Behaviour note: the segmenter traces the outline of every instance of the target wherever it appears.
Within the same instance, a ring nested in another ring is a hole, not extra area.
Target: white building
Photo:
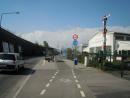
[[[113,53],[116,49],[117,51],[118,52],[119,52],[123,50],[130,50],[130,34],[125,33],[113,32],[107,32],[106,37],[106,50],[111,52]],[[103,37],[103,33],[100,32],[100,33],[95,34],[88,42],[88,47],[83,50],[85,52],[93,53],[97,53],[99,50],[103,50],[103,42],[104,38]]]

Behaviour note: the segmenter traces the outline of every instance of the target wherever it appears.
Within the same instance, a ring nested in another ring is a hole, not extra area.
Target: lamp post
[[[0,29],[1,27],[3,15],[10,14],[19,14],[21,12],[9,12],[5,13],[1,13],[0,20]]]
[[[104,25],[103,34],[104,39],[103,44],[103,52],[105,55],[104,54],[104,59],[106,59],[106,36],[107,30],[106,25],[108,17],[110,17],[110,13],[109,15],[105,15],[103,18],[103,27]]]

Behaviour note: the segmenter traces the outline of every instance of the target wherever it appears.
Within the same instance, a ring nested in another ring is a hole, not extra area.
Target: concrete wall
[[[93,38],[89,40],[88,49],[89,47],[89,52],[91,52],[91,50],[95,52],[95,53],[99,50],[103,50],[103,44],[104,38],[103,40],[103,35],[100,31],[100,33],[97,33]],[[110,51],[109,47],[110,49],[111,47],[111,51],[113,51],[113,43],[114,43],[113,39],[114,41],[113,37],[113,33],[112,32],[108,32],[106,36],[106,45]],[[86,50],[88,50],[87,48]],[[93,49],[95,50],[92,50]]]
[[[124,50],[130,50],[130,40],[127,40],[127,37],[130,37],[130,34],[119,33],[113,32],[107,32],[106,39],[106,45],[107,51],[111,51],[113,55],[113,53],[116,49],[117,51]],[[97,33],[94,37],[90,39],[88,43],[88,47],[84,49],[84,51],[92,53],[93,51],[95,53],[99,51],[99,50],[103,50],[103,46],[102,48],[103,44],[103,35],[100,31],[100,33]],[[121,40],[117,39],[116,36],[123,36],[123,39]]]

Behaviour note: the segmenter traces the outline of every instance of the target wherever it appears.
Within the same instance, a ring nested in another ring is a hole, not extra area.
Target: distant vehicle
[[[19,53],[0,53],[0,70],[3,71],[3,70],[8,71],[14,71],[18,72],[20,68],[24,68],[24,62],[20,56]]]
[[[49,62],[52,61],[54,62],[54,56],[46,56],[45,59],[46,60]]]

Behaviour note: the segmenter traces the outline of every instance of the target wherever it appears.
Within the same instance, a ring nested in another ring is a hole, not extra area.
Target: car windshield
[[[5,60],[15,60],[15,56],[11,54],[0,54],[0,59]]]

